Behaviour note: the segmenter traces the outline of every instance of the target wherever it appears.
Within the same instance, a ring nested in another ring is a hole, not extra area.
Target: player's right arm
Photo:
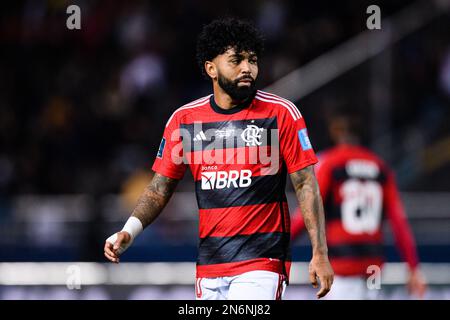
[[[182,161],[183,157],[182,141],[179,129],[180,125],[179,116],[172,116],[167,123],[164,132],[155,161],[152,168],[155,173],[151,181],[143,191],[132,214],[121,231],[113,235],[107,239],[104,248],[104,253],[107,259],[115,263],[119,263],[119,257],[131,244],[137,235],[157,218],[170,199],[178,183],[182,178],[186,169],[186,164]]]
[[[106,258],[112,262],[118,263],[120,254],[124,252],[131,244],[134,239],[144,228],[152,223],[159,215],[168,202],[174,192],[179,180],[170,178],[157,173],[156,172],[151,181],[145,188],[140,196],[136,206],[132,213],[130,218],[121,231],[114,234],[106,240],[104,248],[104,254]]]

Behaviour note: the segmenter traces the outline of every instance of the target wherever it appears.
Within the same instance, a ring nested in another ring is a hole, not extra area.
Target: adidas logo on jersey
[[[194,137],[193,141],[195,142],[196,141],[206,141],[208,140],[204,132],[202,131],[201,131]]]
[[[209,190],[229,188],[232,187],[237,188],[241,188],[250,186],[252,181],[251,178],[252,174],[251,170],[246,169],[241,171],[233,170],[228,171],[206,172],[201,172],[201,190]]]

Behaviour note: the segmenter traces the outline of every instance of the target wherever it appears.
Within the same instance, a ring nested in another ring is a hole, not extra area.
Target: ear
[[[210,61],[206,61],[204,64],[205,70],[206,72],[212,79],[216,79],[217,77],[217,68],[214,62]]]

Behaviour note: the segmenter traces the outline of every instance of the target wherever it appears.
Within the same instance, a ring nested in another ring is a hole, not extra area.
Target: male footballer
[[[178,108],[167,121],[163,137],[152,168],[155,175],[140,197],[134,210],[122,230],[107,238],[104,249],[105,257],[118,264],[120,255],[128,248],[139,233],[156,219],[168,202],[188,166],[194,178],[199,214],[199,240],[195,290],[197,299],[206,300],[229,299],[280,300],[288,283],[291,262],[290,243],[290,215],[285,193],[286,177],[288,173],[294,187],[312,245],[312,257],[309,267],[309,277],[314,288],[319,287],[316,297],[321,298],[329,292],[333,281],[333,271],[328,259],[323,206],[313,167],[317,160],[308,136],[305,122],[300,112],[292,102],[270,93],[256,90],[255,83],[258,73],[258,60],[263,50],[263,38],[249,22],[228,18],[214,21],[204,27],[198,39],[197,48],[197,59],[203,73],[211,80],[213,93]]]

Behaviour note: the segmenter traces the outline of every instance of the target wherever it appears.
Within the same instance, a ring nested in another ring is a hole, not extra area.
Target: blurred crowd
[[[136,175],[148,175],[167,119],[176,108],[211,92],[210,82],[202,78],[195,61],[195,43],[202,26],[218,16],[232,15],[250,19],[261,29],[267,39],[265,56],[261,59],[259,86],[264,87],[355,35],[365,30],[367,1],[356,2],[348,0],[323,3],[319,1],[290,1],[260,0],[215,2],[206,0],[190,1],[77,1],[30,0],[2,5],[0,21],[0,194],[8,196],[18,194],[54,194],[87,193],[96,195],[119,192],[130,184],[129,178],[142,182]],[[391,122],[397,151],[417,143],[428,146],[450,135],[448,127],[450,99],[450,20],[447,15],[395,45],[391,53],[391,110],[387,121]],[[344,102],[356,106],[368,117],[370,65],[366,63],[314,93],[303,101],[296,101],[305,117],[316,149],[320,150],[330,145],[324,130],[323,110],[331,105]],[[448,188],[449,179],[441,174],[449,165],[444,160],[444,165],[406,184],[406,189]],[[66,25],[66,7],[76,3],[81,9],[81,30],[67,30]],[[388,16],[403,8],[413,1],[396,1],[381,2],[382,14]],[[436,175],[433,184],[427,183],[431,173]],[[372,137],[368,134],[365,141],[370,144]]]

